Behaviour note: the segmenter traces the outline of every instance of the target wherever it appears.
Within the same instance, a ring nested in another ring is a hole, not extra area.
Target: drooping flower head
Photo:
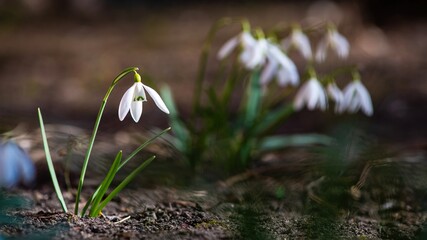
[[[327,109],[327,97],[326,93],[321,84],[315,77],[311,77],[299,90],[296,95],[294,102],[294,107],[297,111],[302,109],[306,105],[309,110],[313,110],[317,108],[323,111]]]
[[[10,188],[15,186],[22,180],[24,184],[30,184],[34,180],[35,176],[35,169],[34,164],[30,158],[24,150],[17,145],[14,141],[9,140],[4,142],[0,142],[0,187]]]
[[[256,68],[264,64],[266,60],[267,48],[268,43],[260,29],[256,31],[257,35],[256,39],[251,33],[250,27],[248,22],[243,22],[243,31],[236,36],[230,39],[224,43],[218,52],[217,57],[219,60],[223,60],[225,58],[230,55],[231,52],[240,46],[241,50],[239,54],[239,60],[246,68],[251,70]]]
[[[373,114],[373,108],[371,99],[370,95],[368,91],[359,79],[356,79],[347,85],[343,91],[344,97],[344,102],[345,108],[348,112],[353,113],[357,112],[360,108],[367,116],[372,116]]]
[[[291,35],[281,41],[281,45],[286,52],[287,50],[293,47],[297,49],[306,60],[311,60],[312,58],[312,51],[308,37],[303,33],[300,27],[294,27],[292,31]]]
[[[335,51],[338,57],[341,58],[345,58],[349,55],[350,45],[346,38],[338,32],[336,28],[332,26],[330,26],[327,31],[326,35],[321,39],[318,45],[315,58],[317,62],[323,62],[326,58],[328,49],[330,48],[334,51]]]
[[[293,61],[275,44],[268,40],[266,59],[267,57],[267,63],[261,73],[260,81],[262,85],[267,85],[275,76],[280,86],[292,85],[293,87],[299,83],[299,76],[297,68]]]
[[[343,113],[345,110],[344,94],[342,92],[334,82],[332,82],[328,84],[326,88],[329,96],[335,103],[335,109],[334,107],[335,113]]]
[[[169,111],[165,104],[158,93],[153,89],[145,85],[141,82],[141,78],[139,74],[135,71],[134,80],[134,84],[126,91],[121,100],[119,106],[118,113],[120,121],[123,121],[128,112],[130,111],[132,117],[135,122],[138,122],[142,114],[143,108],[143,102],[147,101],[145,91],[147,91],[149,96],[152,98],[157,107],[165,113],[169,114]]]

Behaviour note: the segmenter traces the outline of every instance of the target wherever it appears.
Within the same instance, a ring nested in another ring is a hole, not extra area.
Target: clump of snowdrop
[[[342,59],[348,57],[350,49],[350,45],[348,41],[344,36],[339,33],[338,32],[336,28],[332,26],[329,26],[327,32],[325,35],[320,41],[317,48],[315,57],[317,62],[321,62],[325,61],[327,55],[328,49],[332,50],[336,53],[338,57]]]
[[[284,29],[284,33],[291,30],[291,34],[278,43],[281,30],[267,31],[269,35],[265,36],[263,29],[251,30],[247,21],[240,22],[243,27],[241,32],[224,43],[217,52],[217,58],[222,61],[220,74],[206,74],[208,58],[215,35],[224,22],[232,23],[232,19],[220,19],[210,30],[202,52],[195,88],[192,113],[190,119],[181,118],[174,103],[172,95],[166,88],[162,93],[170,112],[170,121],[176,136],[172,140],[176,147],[183,152],[194,171],[199,163],[208,162],[223,164],[223,169],[233,172],[250,166],[250,160],[258,158],[257,154],[286,147],[290,142],[313,142],[302,136],[273,136],[269,135],[292,113],[303,109],[327,111],[330,101],[334,103],[335,113],[354,112],[361,108],[369,116],[370,112],[364,92],[355,83],[350,85],[342,92],[333,81],[336,74],[344,71],[335,71],[329,74],[318,74],[315,69],[317,61],[324,61],[330,48],[341,58],[348,57],[350,44],[334,27],[329,26],[325,35],[321,40],[315,54],[313,53],[308,33],[312,32],[295,25],[290,29]],[[306,61],[305,72],[301,73],[293,61],[286,53],[293,49],[297,49]],[[296,93],[293,103],[287,104],[291,91],[300,84],[300,76],[308,76]],[[230,112],[230,102],[238,96],[242,96],[238,101],[237,112]],[[224,67],[234,50],[237,54],[231,61],[233,68]],[[273,80],[277,80],[277,85],[284,88],[276,88],[270,84]],[[204,78],[213,75],[219,76],[213,81]],[[322,139],[314,137],[316,142],[322,144]],[[201,94],[207,94],[202,99]]]
[[[17,185],[22,181],[25,185],[30,185],[35,178],[35,170],[34,163],[23,149],[12,140],[0,141],[0,187],[11,188]]]
[[[294,48],[298,50],[303,57],[307,60],[311,60],[312,58],[312,51],[309,39],[308,38],[302,31],[300,27],[294,27],[290,35],[286,38],[281,41],[281,44],[284,50],[287,51],[291,48]]]

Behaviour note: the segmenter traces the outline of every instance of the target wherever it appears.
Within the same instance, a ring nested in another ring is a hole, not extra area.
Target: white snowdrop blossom
[[[256,40],[249,32],[245,31],[241,32],[241,33],[225,42],[222,46],[218,52],[217,57],[220,61],[221,60],[229,56],[234,49],[241,45],[244,48],[251,48],[255,45],[256,41]]]
[[[299,82],[299,76],[297,68],[293,61],[283,52],[282,52],[278,46],[271,42],[268,42],[267,52],[266,57],[268,61],[263,70],[261,74],[260,81],[261,84],[264,85],[268,84],[275,76],[280,86],[284,86],[288,85],[296,86]]]
[[[343,93],[338,87],[335,83],[329,83],[326,88],[327,90],[327,92],[330,97],[335,103],[335,109],[334,107],[335,113],[340,113],[344,112],[345,108],[344,99],[344,95]]]
[[[297,111],[302,109],[306,105],[309,110],[313,110],[317,108],[324,111],[327,107],[327,95],[320,82],[315,78],[313,77],[305,83],[299,90],[296,95],[294,102],[294,107]]]
[[[15,186],[22,180],[26,185],[30,184],[34,180],[35,176],[35,168],[33,162],[23,149],[18,146],[15,142],[8,140],[10,141],[0,142],[0,187],[10,188]]]
[[[143,108],[143,102],[147,101],[145,91],[147,91],[150,96],[153,100],[157,107],[165,113],[169,114],[169,111],[165,104],[158,93],[153,89],[147,86],[142,83],[139,74],[135,73],[135,83],[126,91],[121,100],[119,106],[118,113],[120,121],[124,121],[123,120],[129,111],[130,111],[132,117],[135,122],[138,122],[142,114]]]
[[[350,45],[346,38],[342,35],[338,33],[336,29],[329,29],[326,34],[320,41],[317,48],[316,55],[315,57],[317,62],[323,62],[326,58],[327,52],[329,48],[330,48],[335,51],[339,58],[345,58],[349,55]]]
[[[299,28],[295,28],[292,32],[291,35],[281,41],[281,44],[284,50],[287,51],[292,47],[296,48],[306,60],[308,60],[312,59],[312,51],[309,39],[308,38]]]
[[[367,116],[369,116],[373,115],[373,108],[371,98],[369,92],[361,82],[360,80],[356,79],[347,85],[343,91],[344,97],[344,102],[345,108],[348,112],[353,113],[357,112],[360,108]]]
[[[244,66],[248,69],[254,69],[264,64],[266,60],[268,48],[268,41],[264,38],[263,38],[255,40],[256,41],[252,43],[244,45],[243,51],[240,54],[239,59]]]
[[[239,55],[239,61],[248,69],[253,69],[264,64],[266,60],[266,56],[268,45],[268,41],[264,38],[256,39],[247,31],[243,31],[243,32],[227,41],[220,49],[217,55],[217,59],[221,60],[229,56],[231,52],[239,46],[243,47]]]

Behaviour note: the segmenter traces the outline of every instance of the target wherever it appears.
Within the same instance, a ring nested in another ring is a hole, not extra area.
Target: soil
[[[423,230],[427,217],[425,210],[425,174],[427,167],[425,163],[417,161],[426,155],[424,151],[412,152],[388,159],[388,165],[371,167],[364,184],[359,184],[365,170],[347,172],[336,177],[324,176],[318,178],[311,172],[303,172],[305,168],[313,168],[313,162],[289,161],[284,165],[275,163],[269,166],[258,167],[214,184],[196,185],[184,187],[174,187],[160,186],[152,188],[131,186],[116,197],[103,211],[103,215],[97,218],[79,217],[69,213],[63,213],[54,193],[48,183],[36,189],[19,189],[2,195],[3,200],[17,198],[23,200],[22,206],[5,209],[7,205],[3,204],[3,223],[0,227],[0,235],[8,239],[179,239],[423,239]],[[65,192],[64,197],[69,209],[73,209],[74,196],[73,192]],[[82,204],[89,193],[89,188],[83,193]],[[392,175],[396,169],[401,175]],[[348,182],[352,183],[350,188]]]

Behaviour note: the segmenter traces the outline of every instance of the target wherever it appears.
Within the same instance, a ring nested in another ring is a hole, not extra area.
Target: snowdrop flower
[[[371,99],[370,95],[368,91],[358,78],[350,83],[349,83],[343,91],[344,97],[344,105],[348,112],[353,113],[357,112],[360,108],[367,116],[371,116],[373,113],[373,108]]]
[[[262,39],[255,40],[255,42],[247,45],[248,46],[244,47],[239,57],[240,60],[247,69],[251,69],[251,70],[264,64],[266,60],[268,48],[269,48],[268,43],[268,41],[264,38],[260,38]]]
[[[10,140],[8,141],[0,143],[0,188],[3,187],[10,188],[17,185],[22,179],[25,184],[30,184],[34,180],[35,176],[35,169],[34,164],[30,158],[23,149],[18,146],[15,142]]]
[[[281,43],[282,46],[285,51],[288,51],[289,48],[294,47],[299,50],[299,51],[303,57],[307,60],[313,59],[312,58],[312,51],[308,37],[302,32],[300,28],[294,28],[290,36],[282,40]]]
[[[261,73],[260,82],[263,86],[270,82],[272,78],[276,77],[280,86],[285,86],[288,84],[295,86],[299,83],[299,75],[296,66],[290,58],[286,56],[286,54],[281,51],[278,46],[270,42],[268,44],[266,59],[267,58],[268,62]]]
[[[217,55],[217,59],[221,60],[225,58],[230,55],[230,54],[236,47],[241,46],[242,50],[239,56],[239,61],[248,69],[253,69],[264,64],[266,60],[266,54],[268,46],[268,41],[264,38],[256,39],[251,35],[249,31],[243,31],[243,32],[227,41],[220,49]]]
[[[247,31],[243,31],[243,32],[225,42],[218,52],[217,57],[220,61],[221,60],[227,57],[228,57],[233,50],[241,44],[243,48],[251,48],[255,45],[256,41],[256,39]]]
[[[327,86],[327,92],[332,100],[335,102],[335,109],[334,109],[336,113],[342,113],[345,109],[344,99],[344,95],[342,92],[335,83],[329,83]]]
[[[297,93],[295,98],[294,105],[295,110],[301,110],[306,103],[308,109],[311,110],[318,108],[324,111],[327,107],[327,97],[326,93],[321,84],[316,78],[313,77],[305,83],[300,89]]]
[[[328,48],[330,48],[335,51],[339,58],[345,58],[349,55],[349,51],[350,47],[349,43],[345,37],[339,33],[337,31],[335,28],[331,28],[327,30],[327,34],[320,40],[316,53],[316,61],[321,62],[323,62],[326,58]]]
[[[118,113],[120,121],[124,121],[123,120],[129,111],[130,111],[132,117],[135,122],[138,122],[142,114],[143,108],[143,102],[147,101],[145,91],[147,91],[150,96],[154,101],[157,107],[165,113],[169,114],[169,111],[165,104],[157,92],[153,89],[145,85],[141,82],[141,78],[139,74],[135,72],[134,78],[135,82],[125,93],[122,98],[119,106]]]

